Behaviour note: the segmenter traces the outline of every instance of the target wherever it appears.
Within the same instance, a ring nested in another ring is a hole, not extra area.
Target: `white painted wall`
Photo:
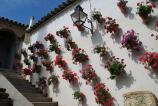
[[[42,39],[49,33],[55,34],[57,30],[61,29],[64,26],[68,26],[71,31],[71,35],[73,39],[78,45],[79,47],[84,49],[87,53],[90,59],[89,63],[92,64],[93,68],[95,69],[97,74],[100,78],[102,82],[106,84],[110,90],[110,92],[120,106],[123,106],[124,101],[123,94],[132,91],[147,90],[152,91],[158,98],[158,75],[145,69],[143,65],[136,60],[137,56],[131,57],[128,52],[126,48],[121,48],[120,41],[111,38],[109,33],[107,35],[101,27],[97,27],[93,37],[90,33],[88,34],[83,34],[78,31],[76,27],[73,27],[73,24],[70,15],[74,11],[75,5],[59,15],[41,28],[37,31],[32,34],[31,40],[31,44],[35,43],[37,40],[43,42],[46,46],[50,45]],[[97,8],[95,9],[101,11],[102,15],[105,17],[109,16],[116,19],[116,20],[123,32],[125,32],[130,29],[134,29],[140,35],[139,38],[143,43],[145,50],[154,51],[158,52],[158,42],[151,37],[150,38],[151,33],[156,33],[153,28],[154,27],[154,23],[151,25],[144,25],[140,17],[136,13],[136,8],[137,0],[129,0],[128,7],[132,9],[126,16],[122,14],[117,5],[117,0],[90,0],[91,2],[92,9]],[[125,63],[127,64],[126,71],[129,76],[125,78],[118,82],[116,80],[112,80],[108,79],[109,75],[108,71],[103,67],[103,63],[100,59],[99,54],[92,54],[93,47],[97,44],[102,44],[105,42],[107,47],[109,47],[111,53],[115,56],[120,58],[125,59]],[[51,85],[48,90],[50,98],[52,96],[54,101],[58,101],[61,106],[77,106],[78,102],[73,99],[73,95],[74,90],[67,81],[62,79],[62,70],[55,66],[55,71],[60,77],[59,92],[53,92]],[[86,86],[85,81],[81,77],[79,70],[83,67],[80,65],[74,65],[72,62],[72,57],[71,52],[66,50],[64,46],[64,40],[56,36],[55,36],[61,47],[63,51],[63,57],[67,62],[69,67],[73,70],[78,73],[78,76],[80,76],[79,81],[82,85],[78,88],[87,96],[87,106],[98,106],[95,101],[95,100],[92,88],[90,85]],[[84,0],[84,1],[80,3],[86,13],[90,14],[90,5],[88,0]],[[50,77],[49,73],[44,68],[40,75],[41,76]],[[55,57],[55,53],[50,53],[52,59],[53,61]],[[157,16],[157,8],[153,15]],[[36,81],[34,77],[34,85]],[[26,47],[26,45],[23,46]]]
[[[4,75],[0,73],[0,88],[6,88],[6,92],[10,95],[9,96],[13,101],[13,106],[33,106],[31,102],[30,102],[22,95],[21,94],[7,79],[3,76]]]

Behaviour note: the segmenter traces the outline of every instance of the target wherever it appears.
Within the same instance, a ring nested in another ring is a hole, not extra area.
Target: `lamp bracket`
[[[91,28],[88,27],[84,25],[83,26],[91,31],[92,36],[94,32],[93,29],[93,25],[92,20],[88,19],[87,18],[87,22],[91,24]]]

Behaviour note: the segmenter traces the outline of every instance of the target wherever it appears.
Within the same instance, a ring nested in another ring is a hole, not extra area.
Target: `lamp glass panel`
[[[81,19],[84,23],[85,22],[87,18],[87,14],[81,11],[80,12],[80,21]]]
[[[72,20],[74,23],[79,20],[79,16],[77,12],[75,12],[72,14],[71,15]]]

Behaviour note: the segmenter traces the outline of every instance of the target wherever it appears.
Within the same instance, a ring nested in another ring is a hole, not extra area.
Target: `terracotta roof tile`
[[[0,17],[0,21],[3,21],[8,22],[21,27],[26,28],[29,26],[24,24],[23,24],[19,22],[12,20],[9,19],[4,17]]]

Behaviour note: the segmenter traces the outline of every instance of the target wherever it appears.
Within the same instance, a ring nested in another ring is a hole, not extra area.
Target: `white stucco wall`
[[[33,106],[33,104],[26,99],[12,84],[3,76],[4,75],[0,73],[0,88],[6,88],[6,92],[10,95],[9,96],[13,101],[13,106]]]
[[[84,49],[87,53],[90,59],[89,63],[92,64],[93,68],[95,69],[97,74],[100,78],[101,82],[105,83],[110,90],[111,95],[115,98],[119,106],[123,106],[124,101],[123,94],[132,91],[146,90],[151,91],[158,97],[158,75],[145,69],[143,65],[136,60],[137,56],[131,57],[129,53],[126,48],[121,48],[119,37],[117,40],[111,38],[110,34],[106,34],[101,27],[96,27],[96,31],[92,37],[91,33],[87,34],[82,34],[78,31],[76,27],[74,27],[71,19],[70,14],[73,13],[75,6],[73,6],[59,15],[41,28],[37,31],[32,34],[31,41],[31,45],[37,41],[42,41],[48,47],[48,43],[44,41],[44,37],[49,33],[55,34],[57,30],[62,29],[64,25],[68,27],[71,31],[71,35],[73,39],[79,47]],[[127,15],[123,15],[117,6],[117,0],[90,0],[91,2],[92,9],[96,8],[96,10],[99,10],[102,14],[105,17],[109,16],[116,19],[116,22],[119,23],[123,33],[130,29],[134,29],[139,35],[139,39],[143,42],[144,50],[154,51],[158,52],[158,42],[151,37],[151,33],[156,33],[154,30],[154,22],[149,25],[144,25],[140,17],[136,13],[136,8],[137,0],[129,0],[127,5],[132,10]],[[54,101],[58,101],[61,106],[77,106],[78,102],[73,99],[73,93],[75,89],[79,89],[85,94],[87,99],[87,104],[84,106],[98,106],[95,101],[95,99],[92,86],[85,84],[85,80],[81,78],[81,73],[80,75],[79,70],[83,69],[81,65],[74,65],[72,62],[72,58],[71,51],[67,51],[64,45],[63,39],[55,36],[61,47],[63,51],[63,56],[67,63],[69,67],[77,73],[79,77],[79,82],[82,84],[77,88],[72,88],[68,82],[62,79],[62,70],[57,67],[54,68],[55,72],[60,76],[59,92],[53,92],[52,87],[49,87],[49,96],[52,97]],[[108,79],[110,73],[103,67],[103,63],[100,59],[99,54],[92,54],[93,47],[97,44],[102,44],[105,42],[106,46],[109,47],[109,52],[113,55],[120,58],[125,59],[126,67],[126,71],[128,75],[127,77],[118,82],[115,80]],[[85,9],[83,10],[90,15],[90,5],[88,0],[81,2],[81,6]],[[50,77],[49,73],[44,68],[40,75],[41,76]],[[56,57],[55,53],[50,53],[52,60]],[[157,8],[153,15],[157,16]],[[34,84],[36,82],[34,79]],[[96,26],[95,21],[94,24]]]

